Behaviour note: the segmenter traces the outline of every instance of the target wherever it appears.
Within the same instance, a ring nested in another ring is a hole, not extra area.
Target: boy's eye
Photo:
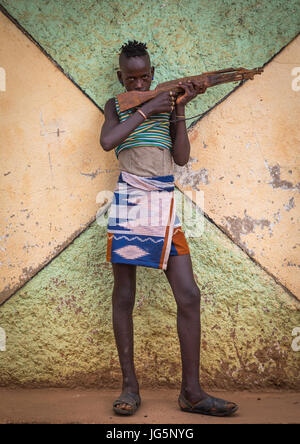
[[[143,77],[142,75],[143,79],[148,79],[149,77],[149,75],[143,75]],[[128,80],[130,81],[134,81],[134,78],[133,77],[129,77]]]

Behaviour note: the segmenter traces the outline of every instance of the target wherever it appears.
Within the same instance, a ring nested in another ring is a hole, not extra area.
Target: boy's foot
[[[113,406],[113,408],[114,412],[120,415],[130,415],[134,414],[140,405],[141,403],[141,399],[139,395],[140,394],[128,392],[126,393],[123,392],[118,399],[114,401]]]
[[[202,396],[199,400],[195,402],[191,402],[187,400],[185,396],[181,392],[178,399],[178,403],[181,409],[181,410],[192,413],[196,413],[214,416],[229,416],[238,410],[238,405],[232,402],[226,401],[220,398],[216,398],[207,394],[204,392],[202,392]]]

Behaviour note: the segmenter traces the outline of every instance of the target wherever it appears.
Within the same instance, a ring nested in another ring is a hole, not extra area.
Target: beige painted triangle
[[[263,74],[244,84],[202,119],[189,134],[191,145],[191,157],[188,165],[177,169],[177,185],[183,192],[194,191],[191,195],[196,202],[198,190],[204,193],[204,212],[266,270],[270,273],[284,286],[300,299],[300,239],[299,235],[300,177],[300,37],[294,40],[266,66]]]
[[[1,63],[0,118],[0,176],[1,202],[0,213],[1,217],[0,248],[0,304],[8,298],[29,279],[33,276],[67,245],[94,220],[101,203],[95,202],[99,191],[113,190],[118,172],[114,153],[105,153],[100,146],[99,141],[100,130],[103,123],[103,114],[6,16],[0,14],[0,57]]]

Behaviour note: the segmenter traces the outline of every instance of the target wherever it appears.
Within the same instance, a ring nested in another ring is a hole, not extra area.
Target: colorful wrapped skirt
[[[107,261],[113,263],[121,263],[163,269],[167,269],[168,260],[170,255],[180,255],[189,254],[189,248],[182,230],[180,221],[176,214],[174,198],[174,176],[144,177],[138,176],[122,171],[119,176],[112,203],[109,213],[107,232]]]

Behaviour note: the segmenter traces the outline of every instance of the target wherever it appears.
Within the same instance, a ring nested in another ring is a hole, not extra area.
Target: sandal
[[[137,410],[141,403],[141,399],[139,395],[134,393],[124,393],[126,394],[121,394],[121,395],[118,399],[114,401],[113,406],[113,408],[114,412],[120,415],[130,415],[134,414]],[[131,409],[129,410],[122,408],[116,406],[119,404],[127,404],[131,406]]]
[[[214,396],[209,396],[198,402],[193,404],[186,400],[184,396],[180,393],[178,400],[179,405],[181,410],[192,413],[197,413],[214,416],[228,416],[232,414],[238,410],[238,405],[232,402],[229,402],[222,399],[213,397]]]

